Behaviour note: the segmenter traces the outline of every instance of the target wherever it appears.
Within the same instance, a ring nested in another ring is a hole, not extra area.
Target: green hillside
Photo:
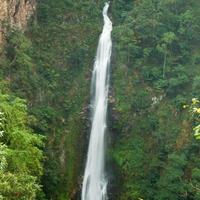
[[[108,199],[119,200],[200,200],[200,146],[199,141],[195,139],[192,128],[198,124],[198,120],[193,120],[188,108],[183,105],[189,105],[193,97],[200,98],[200,2],[192,0],[113,0],[110,4],[109,15],[113,23],[113,49],[112,53],[109,104],[107,163],[109,182]],[[79,200],[90,130],[90,94],[91,74],[99,37],[103,23],[101,11],[105,1],[97,0],[42,0],[38,1],[36,13],[30,20],[28,27],[24,34],[21,30],[10,28],[6,36],[6,42],[0,54],[0,180],[0,199],[10,200],[14,199],[25,200]]]

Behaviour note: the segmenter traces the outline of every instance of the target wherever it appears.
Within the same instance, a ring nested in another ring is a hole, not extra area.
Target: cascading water
[[[106,3],[103,9],[104,27],[101,35],[99,41],[96,58],[94,65],[93,73],[92,78],[92,95],[93,93],[92,102],[92,123],[87,160],[84,176],[82,190],[82,200],[103,200],[107,199],[107,181],[105,176],[105,172],[104,165],[105,160],[104,156],[105,152],[105,142],[104,138],[106,129],[107,101],[108,97],[109,81],[109,71],[112,43],[111,39],[112,23],[109,18],[107,14],[109,6],[109,3]]]

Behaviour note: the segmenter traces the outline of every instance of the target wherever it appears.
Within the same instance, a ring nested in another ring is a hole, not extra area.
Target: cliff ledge
[[[16,27],[22,29],[23,29],[26,27],[28,19],[32,16],[35,11],[36,7],[36,0],[0,0],[0,41],[1,43],[3,41],[3,37],[6,31],[5,26],[3,25],[8,24],[12,27]]]

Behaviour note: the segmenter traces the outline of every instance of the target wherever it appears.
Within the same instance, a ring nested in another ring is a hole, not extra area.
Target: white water
[[[104,162],[105,164],[105,138],[106,126],[107,104],[109,84],[109,70],[111,53],[112,43],[111,39],[112,23],[108,17],[107,13],[109,6],[107,2],[103,9],[104,27],[101,35],[99,41],[96,58],[93,71],[92,80],[92,106],[93,110],[92,117],[92,125],[90,138],[86,165],[83,182],[82,191],[82,200],[107,200],[107,181],[105,175]]]

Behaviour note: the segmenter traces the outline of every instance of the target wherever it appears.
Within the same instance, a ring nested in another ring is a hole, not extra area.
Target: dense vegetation
[[[182,107],[190,104],[192,97],[199,98],[200,80],[200,64],[199,37],[200,27],[199,2],[195,0],[117,0],[111,2],[111,13],[113,24],[113,49],[110,103],[109,128],[112,136],[108,151],[108,161],[113,164],[109,168],[114,177],[110,181],[111,188],[109,192],[110,198],[117,200],[134,200],[138,199],[153,200],[200,200],[200,176],[199,141],[194,138],[192,128],[199,125],[199,114],[191,117],[188,110]],[[80,0],[75,1],[67,0],[40,0],[38,4],[36,16],[32,18],[25,34],[18,30],[8,30],[7,41],[3,51],[0,55],[0,74],[1,78],[0,103],[0,199],[52,199],[56,200],[77,199],[82,177],[86,153],[89,128],[89,95],[91,70],[96,49],[98,38],[102,25],[101,9],[104,1]],[[44,147],[44,138],[47,139]]]
[[[5,94],[0,93],[0,98],[0,163],[0,199],[4,200],[12,200],[17,199],[21,200],[26,199],[32,200],[36,199],[36,195],[43,196],[42,191],[40,180],[43,170],[41,163],[43,156],[42,150],[40,149],[43,145],[43,138],[40,136],[35,134],[30,128],[30,123],[33,124],[35,119],[27,114],[27,108],[24,100]]]
[[[199,142],[194,139],[192,131],[192,122],[188,115],[188,110],[183,109],[184,105],[191,101],[193,95],[199,98],[199,70],[200,64],[199,43],[200,39],[199,35],[200,27],[198,10],[199,4],[197,1],[167,0],[163,1],[149,0],[143,1],[122,1],[115,4],[115,17],[117,21],[117,25],[114,30],[115,54],[117,55],[114,60],[113,75],[113,131],[116,135],[113,149],[111,153],[121,174],[121,179],[119,183],[121,187],[120,196],[118,199],[124,200],[131,199],[167,200],[171,199],[190,200],[195,200],[200,199],[199,186],[200,174],[199,161]]]
[[[184,105],[184,108],[188,108],[189,106],[189,110],[191,114],[193,123],[193,129],[195,138],[199,140],[200,138],[200,102],[198,98],[194,98],[193,97],[192,102],[190,106],[186,105]]]
[[[35,117],[35,122],[30,124],[32,129],[39,134],[47,137],[47,139],[44,151],[45,156],[44,163],[44,174],[42,178],[43,189],[47,199],[65,199],[78,198],[75,196],[79,188],[87,147],[86,147],[88,128],[88,111],[90,83],[90,73],[94,58],[99,33],[101,29],[102,22],[101,17],[101,9],[103,4],[99,4],[92,1],[77,1],[75,2],[67,0],[46,0],[38,2],[37,13],[30,21],[30,24],[25,34],[18,30],[9,29],[7,36],[7,42],[1,56],[1,74],[4,81],[1,83],[7,85],[13,95],[27,100],[29,114]]]

